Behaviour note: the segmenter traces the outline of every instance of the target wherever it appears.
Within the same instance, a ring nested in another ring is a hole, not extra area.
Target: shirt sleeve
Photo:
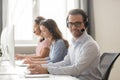
[[[51,62],[47,64],[42,64],[42,66],[47,68],[49,66],[53,67],[56,66],[56,67],[63,66],[61,67],[66,66],[71,64],[69,56],[69,54],[67,54],[64,59],[64,60],[59,62],[53,63]]]
[[[95,61],[98,55],[98,50],[96,46],[97,45],[95,45],[89,44],[91,45],[86,45],[88,46],[84,47],[81,53],[83,55],[80,55],[76,63],[72,64],[73,65],[63,66],[53,66],[55,67],[51,66],[48,66],[47,68],[49,72],[49,73],[54,74],[70,75],[75,76],[79,76],[81,72],[82,72],[90,66],[90,63],[91,65],[93,61]]]

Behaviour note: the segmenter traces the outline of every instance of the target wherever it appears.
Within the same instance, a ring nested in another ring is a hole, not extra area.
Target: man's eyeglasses
[[[80,27],[83,22],[73,22],[75,23],[71,22],[67,22],[67,26],[70,27],[72,27],[74,25],[76,27]]]

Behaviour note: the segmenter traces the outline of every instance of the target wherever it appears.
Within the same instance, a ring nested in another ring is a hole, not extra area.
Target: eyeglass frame
[[[80,21],[76,22],[67,22],[67,26],[70,27],[72,27],[74,25],[76,27],[80,27],[83,22],[78,22]]]

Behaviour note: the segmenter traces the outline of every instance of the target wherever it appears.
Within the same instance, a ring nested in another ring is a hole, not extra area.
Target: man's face
[[[82,34],[84,32],[81,32],[81,29],[85,29],[84,22],[83,21],[83,17],[80,15],[69,15],[67,25],[68,23],[68,27],[70,31],[75,39],[79,38]]]

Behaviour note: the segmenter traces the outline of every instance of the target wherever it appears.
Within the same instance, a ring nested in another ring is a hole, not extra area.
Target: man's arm
[[[58,74],[67,75],[78,76],[79,75],[85,70],[89,68],[92,63],[97,60],[99,59],[96,59],[100,56],[98,56],[99,52],[96,46],[94,45],[87,45],[87,47],[85,47],[82,53],[77,52],[79,53],[77,54],[83,54],[78,56],[79,57],[75,57],[78,59],[74,64],[66,66],[47,66],[48,72],[52,74],[57,74],[60,75]]]

